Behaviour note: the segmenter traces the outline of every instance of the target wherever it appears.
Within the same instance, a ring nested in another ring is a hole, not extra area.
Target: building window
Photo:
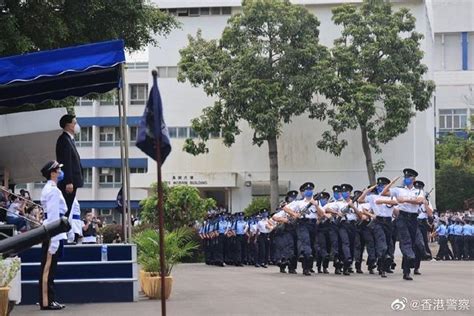
[[[99,102],[100,106],[116,106],[118,105],[118,101],[115,95],[107,94],[100,96]]]
[[[83,187],[87,188],[91,188],[92,186],[92,168],[84,168],[83,171],[83,175],[84,183]]]
[[[178,67],[176,66],[159,66],[157,67],[158,77],[163,78],[176,78],[177,76],[178,71]]]
[[[133,62],[129,63],[126,63],[127,69],[128,70],[135,70],[148,69],[149,65],[148,62]]]
[[[231,15],[231,7],[222,7],[222,15]]]
[[[93,138],[92,137],[92,127],[81,127],[81,131],[80,133],[75,135],[75,143],[77,147],[91,147],[92,145]]]
[[[35,182],[34,184],[34,188],[43,188],[47,181],[46,180],[39,182]]]
[[[219,131],[217,132],[211,132],[210,134],[210,138],[220,138],[221,136],[221,132]]]
[[[103,188],[116,188],[121,187],[121,169],[119,168],[99,168],[99,186]]]
[[[146,84],[131,84],[130,87],[130,104],[133,105],[145,105],[147,97],[148,91],[148,85]]]
[[[183,8],[163,9],[162,11],[169,12],[167,13],[174,16],[183,17],[195,17],[213,15],[231,15],[232,11],[232,7],[204,7],[202,8]]]
[[[130,129],[130,143],[133,145],[135,145],[137,139],[138,133],[138,127],[136,126],[131,126]]]
[[[78,98],[76,102],[76,106],[92,106],[93,104],[93,100],[92,100],[85,98]]]
[[[130,173],[133,174],[142,174],[147,173],[147,168],[130,168]]]
[[[112,215],[112,213],[111,209],[100,209],[99,212],[100,215],[103,216],[108,216]]]
[[[120,128],[118,127],[100,127],[99,134],[99,146],[103,147],[120,146]]]
[[[468,70],[474,70],[474,32],[470,32],[469,34],[468,32],[468,46],[467,50],[468,58]]]
[[[461,33],[444,33],[444,66],[445,64],[444,70],[452,71],[453,70],[462,70],[462,50]]]
[[[170,139],[171,138],[177,138],[177,128],[175,127],[168,127],[168,131]]]
[[[468,116],[467,109],[439,109],[439,127],[440,131],[447,131],[462,130],[467,128]]]
[[[196,132],[195,133],[194,129],[190,128],[189,135],[190,138],[197,138],[198,136]]]
[[[178,127],[177,130],[177,138],[187,138],[188,136],[188,130],[190,130],[186,127]]]

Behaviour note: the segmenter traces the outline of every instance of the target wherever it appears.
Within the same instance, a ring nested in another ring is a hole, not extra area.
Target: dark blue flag
[[[124,203],[123,199],[123,195],[122,190],[123,192],[123,186],[119,191],[117,195],[116,201],[117,205],[116,209],[117,208],[121,213],[123,209],[123,207],[122,209]]]
[[[157,76],[153,75],[153,85],[150,92],[148,101],[143,115],[139,124],[136,145],[139,148],[150,157],[156,161],[156,140],[160,140],[161,158],[162,165],[171,151],[171,146],[167,127],[164,121],[163,114],[162,102],[157,82]]]

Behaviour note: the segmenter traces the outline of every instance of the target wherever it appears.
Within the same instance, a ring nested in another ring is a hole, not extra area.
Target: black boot
[[[297,274],[297,271],[294,269],[289,269],[289,274]]]
[[[415,275],[421,275],[421,274],[418,269],[415,269],[414,272]]]
[[[359,274],[363,274],[363,271],[361,269],[361,262],[356,262],[355,264],[356,272]]]
[[[369,268],[369,274],[374,274],[373,268]]]
[[[323,273],[325,274],[329,274],[329,272],[327,268],[323,268]]]
[[[403,279],[406,280],[413,280],[413,279],[410,275],[409,273],[404,273],[403,275]]]
[[[335,268],[335,273],[336,275],[340,275],[341,273],[341,272],[340,268],[336,267],[338,268]]]
[[[380,275],[382,278],[386,278],[387,276],[386,277],[386,272],[382,270],[381,272],[380,270]]]
[[[282,264],[284,263],[280,264],[280,273],[286,273],[286,264]]]

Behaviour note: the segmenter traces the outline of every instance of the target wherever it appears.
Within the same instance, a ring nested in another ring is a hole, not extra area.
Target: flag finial
[[[158,72],[154,69],[153,71],[152,69],[152,75],[155,79],[158,75]]]

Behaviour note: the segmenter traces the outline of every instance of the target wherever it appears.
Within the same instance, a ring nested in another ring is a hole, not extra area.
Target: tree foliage
[[[443,210],[462,210],[464,201],[470,198],[474,197],[474,133],[471,131],[466,139],[458,137],[452,134],[441,138],[439,144],[436,145],[436,200],[438,209]]]
[[[270,208],[270,201],[268,196],[264,196],[266,197],[259,197],[253,198],[251,202],[244,210],[245,217],[246,216],[251,216],[257,214],[260,210],[265,209],[269,210]]]
[[[341,37],[335,40],[327,66],[332,68],[332,76],[328,77],[320,91],[330,100],[330,106],[324,116],[332,129],[323,133],[322,138],[318,143],[319,148],[337,155],[346,147],[347,141],[339,137],[348,130],[360,129],[362,144],[365,156],[369,180],[375,184],[375,171],[381,171],[384,161],[373,162],[372,152],[381,153],[380,144],[385,144],[406,131],[410,121],[417,111],[425,111],[430,105],[430,99],[434,90],[434,82],[422,79],[428,68],[422,63],[423,53],[419,46],[423,36],[415,31],[415,18],[405,7],[393,13],[391,3],[381,0],[365,0],[359,8],[350,4],[333,8],[333,22],[342,27]]]
[[[163,182],[164,212],[164,219],[165,229],[171,231],[180,227],[189,226],[193,225],[196,220],[201,220],[209,209],[215,207],[216,203],[212,198],[204,199],[200,197],[198,189],[194,187],[183,185],[169,187]],[[140,202],[142,208],[141,215],[143,222],[153,224],[157,222],[156,212],[156,208],[158,200],[156,193],[156,183],[151,186],[152,195]]]
[[[178,79],[182,81],[188,80],[193,86],[201,86],[208,95],[216,97],[214,104],[204,109],[201,116],[192,120],[192,127],[199,137],[198,141],[187,139],[184,150],[195,155],[208,152],[206,145],[210,133],[218,133],[222,131],[223,141],[226,146],[231,146],[241,131],[238,124],[242,121],[247,122],[253,131],[253,144],[260,146],[267,141],[269,148],[271,195],[272,207],[276,207],[278,200],[278,177],[277,140],[281,134],[283,124],[291,122],[292,117],[311,111],[316,112],[319,105],[314,104],[312,100],[316,86],[325,70],[321,62],[327,55],[327,51],[319,42],[319,21],[302,6],[293,5],[287,0],[244,0],[243,5],[243,12],[232,16],[219,40],[205,40],[199,30],[195,37],[189,36],[189,45],[181,50]]]

